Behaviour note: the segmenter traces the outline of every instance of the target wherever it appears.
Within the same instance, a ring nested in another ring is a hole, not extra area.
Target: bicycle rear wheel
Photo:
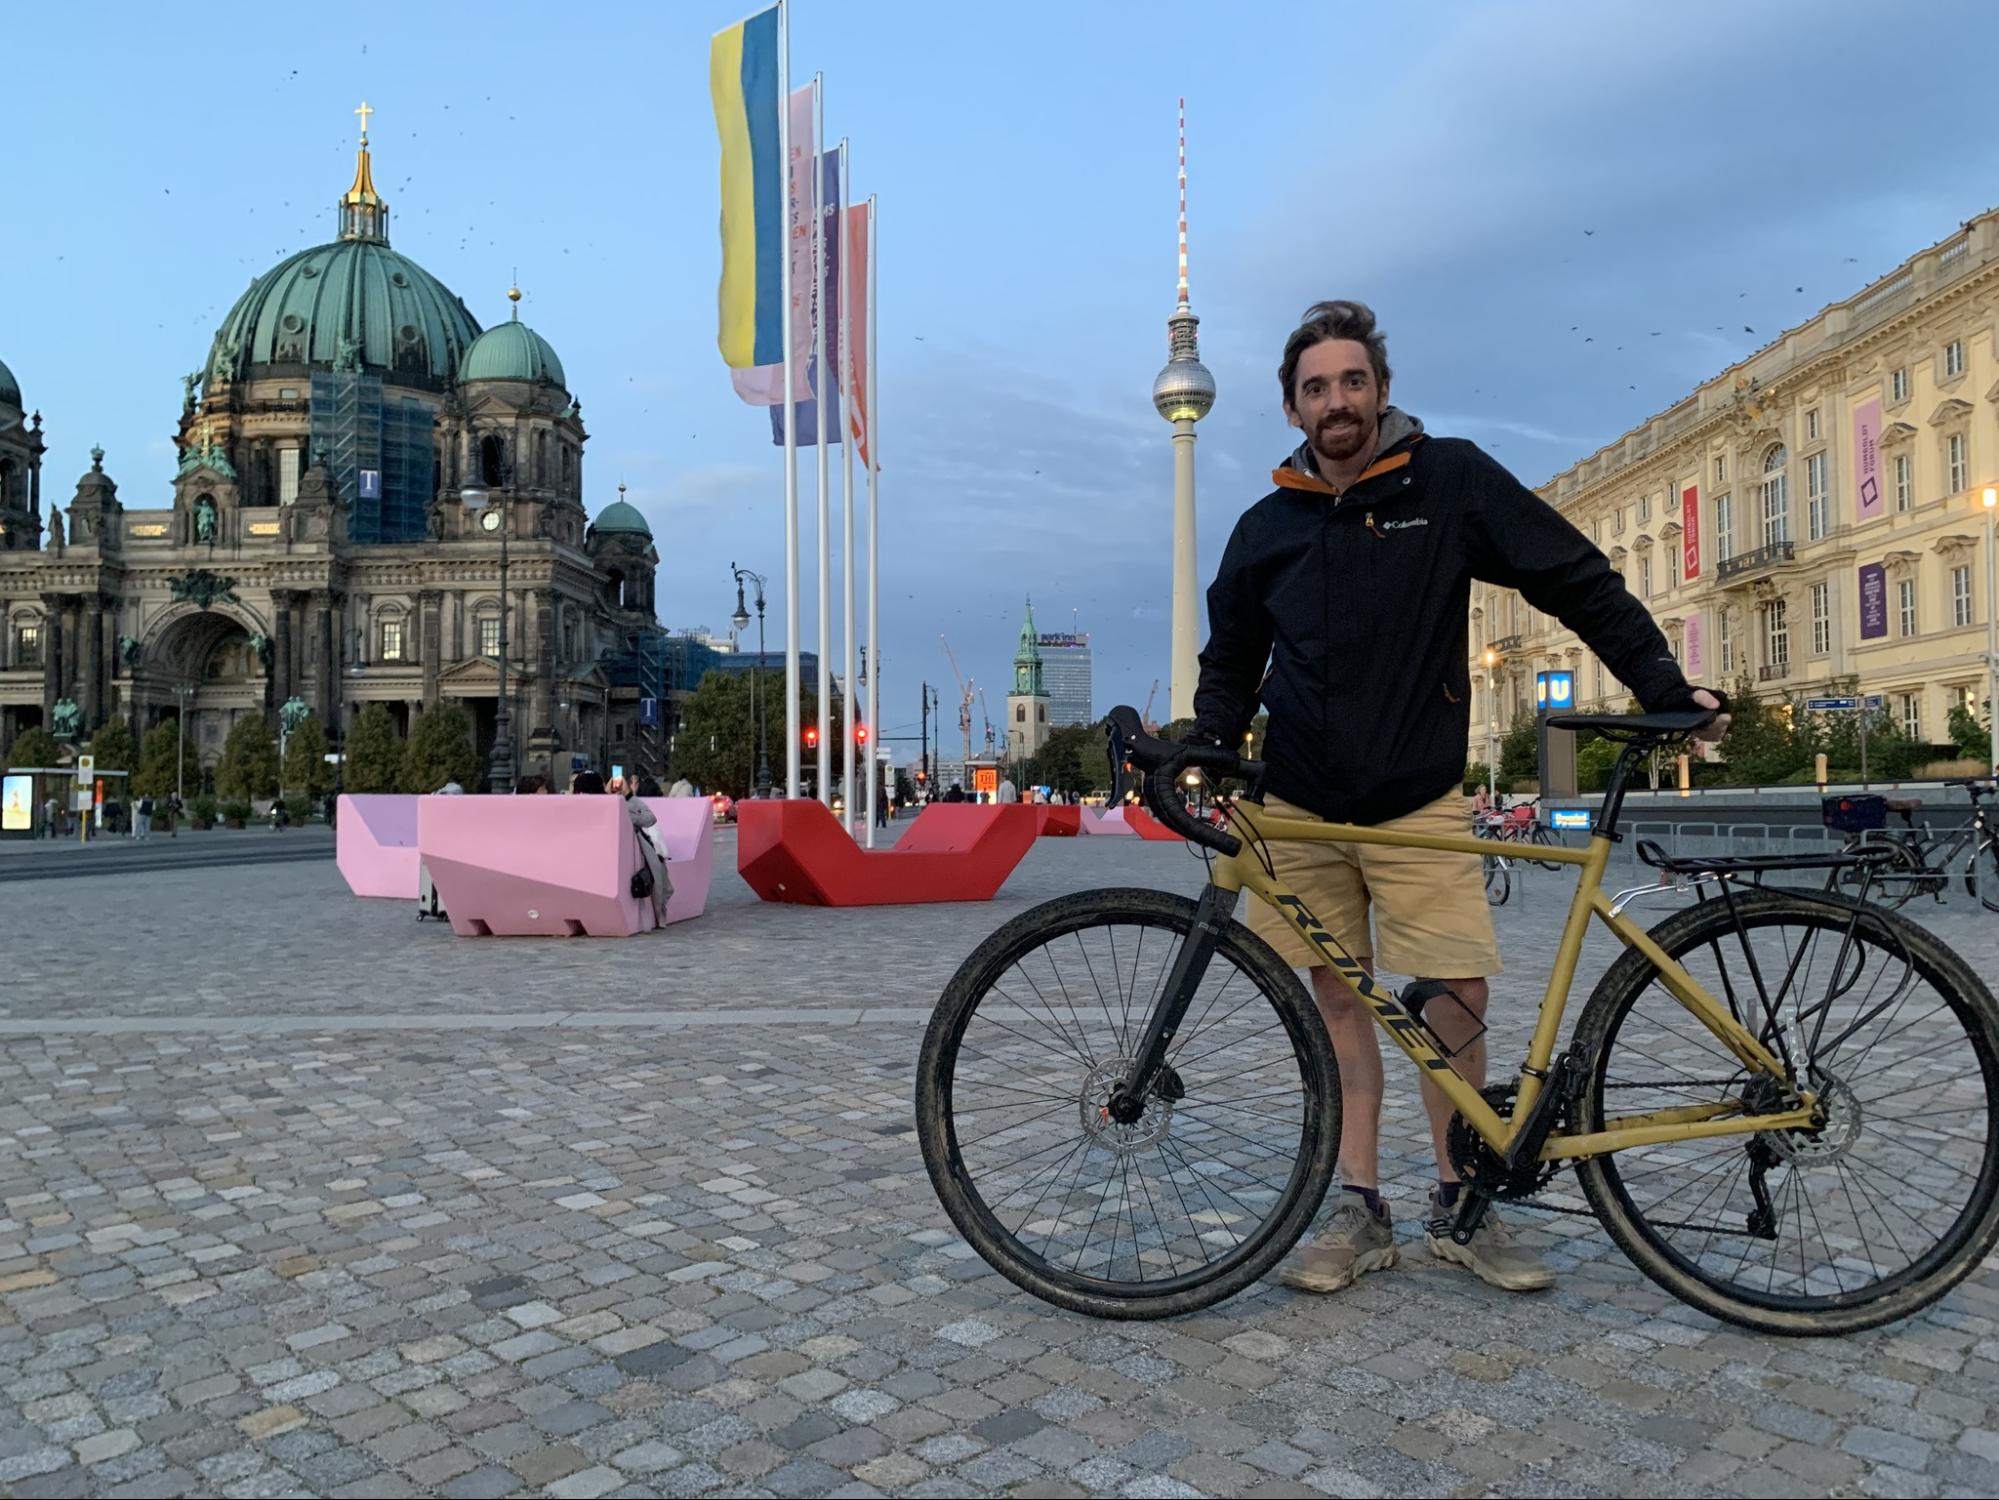
[[[1886,837],[1887,846],[1894,851],[1891,858],[1843,868],[1836,873],[1839,890],[1848,897],[1897,910],[1927,886],[1923,878],[1925,864],[1921,856],[1904,841],[1891,835]],[[1881,842],[1869,842],[1863,838],[1848,840],[1842,850],[1881,848]]]
[[[1294,1245],[1317,1211],[1335,1170],[1340,1129],[1339,1077],[1324,1025],[1299,981],[1273,950],[1238,922],[1229,924],[1176,1035],[1142,1117],[1128,1127],[1110,1121],[1105,1103],[1131,1062],[1175,956],[1193,926],[1195,903],[1163,892],[1133,889],[1088,892],[1045,903],[1008,922],[967,959],[944,991],[923,1043],[916,1094],[919,1139],[931,1180],[952,1221],[988,1263],[1022,1288],[1057,1306],[1105,1318],[1155,1318],[1188,1312],[1222,1300],[1260,1278]]]
[[[1586,1159],[1577,1174],[1602,1224],[1642,1271],[1676,1296],[1723,1319],[1775,1334],[1824,1335],[1853,1332],[1911,1315],[1972,1273],[1999,1240],[1999,1004],[1963,960],[1923,929],[1892,913],[1841,898],[1747,889],[1679,911],[1649,934],[1790,1067],[1793,1081],[1819,1095],[1822,1122],[1808,1130],[1686,1140]],[[1652,962],[1631,949],[1603,976],[1577,1027],[1576,1040],[1594,1062],[1577,1111],[1580,1129],[1601,1130],[1606,1118],[1721,1103],[1760,1114],[1789,1107],[1788,1089],[1770,1080],[1751,1081],[1733,1055],[1666,991]]]
[[[1527,840],[1531,846],[1541,847],[1560,846],[1560,842],[1550,829],[1536,822],[1528,831]],[[1559,871],[1562,867],[1561,862],[1541,859],[1530,860],[1539,868],[1549,871]]]
[[[1999,911],[1999,838],[1987,835],[1977,845],[1967,859],[1963,877],[1967,893],[1982,903],[1987,910]]]
[[[1483,857],[1484,888],[1488,904],[1495,907],[1504,905],[1510,894],[1511,877],[1507,861],[1501,857],[1488,854]]]

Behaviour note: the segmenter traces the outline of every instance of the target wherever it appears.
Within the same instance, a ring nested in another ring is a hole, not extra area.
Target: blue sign
[[[1805,707],[1810,711],[1850,711],[1859,708],[1859,700],[1852,696],[1837,696],[1835,697],[1813,697],[1805,699]]]
[[[1551,824],[1557,830],[1589,830],[1592,826],[1592,813],[1587,809],[1558,809],[1550,809],[1549,815]]]
[[[1574,672],[1565,670],[1540,672],[1536,674],[1536,700],[1538,708],[1549,710],[1565,710],[1574,706]]]
[[[639,723],[641,727],[658,727],[660,721],[659,700],[655,698],[642,698],[639,703]]]
[[[1866,706],[1869,710],[1875,710],[1882,709],[1885,705],[1885,698],[1883,694],[1867,695],[1865,700]]]
[[[381,474],[379,470],[362,468],[359,472],[358,489],[359,498],[366,500],[377,500],[381,498]]]

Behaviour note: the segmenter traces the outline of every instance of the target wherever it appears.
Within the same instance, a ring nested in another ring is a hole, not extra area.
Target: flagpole
[[[876,274],[877,242],[875,222],[876,198],[872,194],[867,202],[868,312],[866,387],[866,415],[868,438],[868,646],[870,663],[867,718],[872,737],[879,736],[879,688],[882,672],[882,660],[879,642],[879,562],[878,525],[879,429],[875,370],[878,359]],[[871,769],[866,847],[873,848],[875,833],[875,779]]]
[[[830,721],[832,623],[830,563],[830,497],[825,402],[826,360],[824,301],[825,283],[823,177],[819,154],[823,133],[823,74],[813,75],[814,151],[812,163],[813,292],[812,297],[814,356],[818,385],[815,394],[815,415],[818,498],[818,580],[817,769],[819,800],[829,807],[832,799]]]
[[[844,751],[849,769],[847,777],[846,818],[848,829],[871,813],[858,789],[857,775],[868,771],[856,742],[856,669],[853,486],[852,440],[842,432],[843,464],[842,497],[843,529],[844,621],[842,630],[844,677],[847,687],[843,715]],[[849,249],[845,240],[847,202],[848,142],[844,137],[838,147],[840,185],[836,230],[841,282],[845,281]],[[839,365],[833,388],[844,391],[846,366],[850,351],[849,301],[843,285],[839,287]],[[841,399],[841,421],[845,421],[850,392]],[[867,775],[865,785],[872,787],[873,776]]]
[[[788,243],[780,258],[781,304],[785,327],[782,376],[784,408],[786,616],[786,798],[795,800],[800,794],[801,761],[800,710],[801,671],[800,650],[800,546],[795,403],[792,396],[794,376],[790,332],[792,289],[791,260]],[[785,178],[787,241],[789,236],[791,179],[790,105],[787,0],[777,0],[779,41],[778,56],[779,154]]]

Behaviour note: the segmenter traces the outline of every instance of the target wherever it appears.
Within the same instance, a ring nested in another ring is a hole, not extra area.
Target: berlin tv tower
[[[1179,102],[1179,198],[1177,303],[1168,321],[1170,358],[1154,382],[1152,397],[1156,409],[1173,427],[1174,463],[1174,499],[1169,716],[1174,720],[1191,718],[1198,675],[1198,584],[1195,501],[1195,423],[1212,409],[1216,395],[1215,379],[1198,358],[1198,317],[1190,310],[1188,281],[1184,97]]]

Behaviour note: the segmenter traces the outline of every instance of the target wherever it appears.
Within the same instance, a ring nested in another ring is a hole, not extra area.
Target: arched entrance
[[[189,759],[207,768],[219,758],[229,728],[242,714],[265,712],[267,667],[263,639],[254,620],[222,608],[191,609],[161,620],[154,629],[144,654],[144,681],[138,690],[146,725],[185,710]]]

